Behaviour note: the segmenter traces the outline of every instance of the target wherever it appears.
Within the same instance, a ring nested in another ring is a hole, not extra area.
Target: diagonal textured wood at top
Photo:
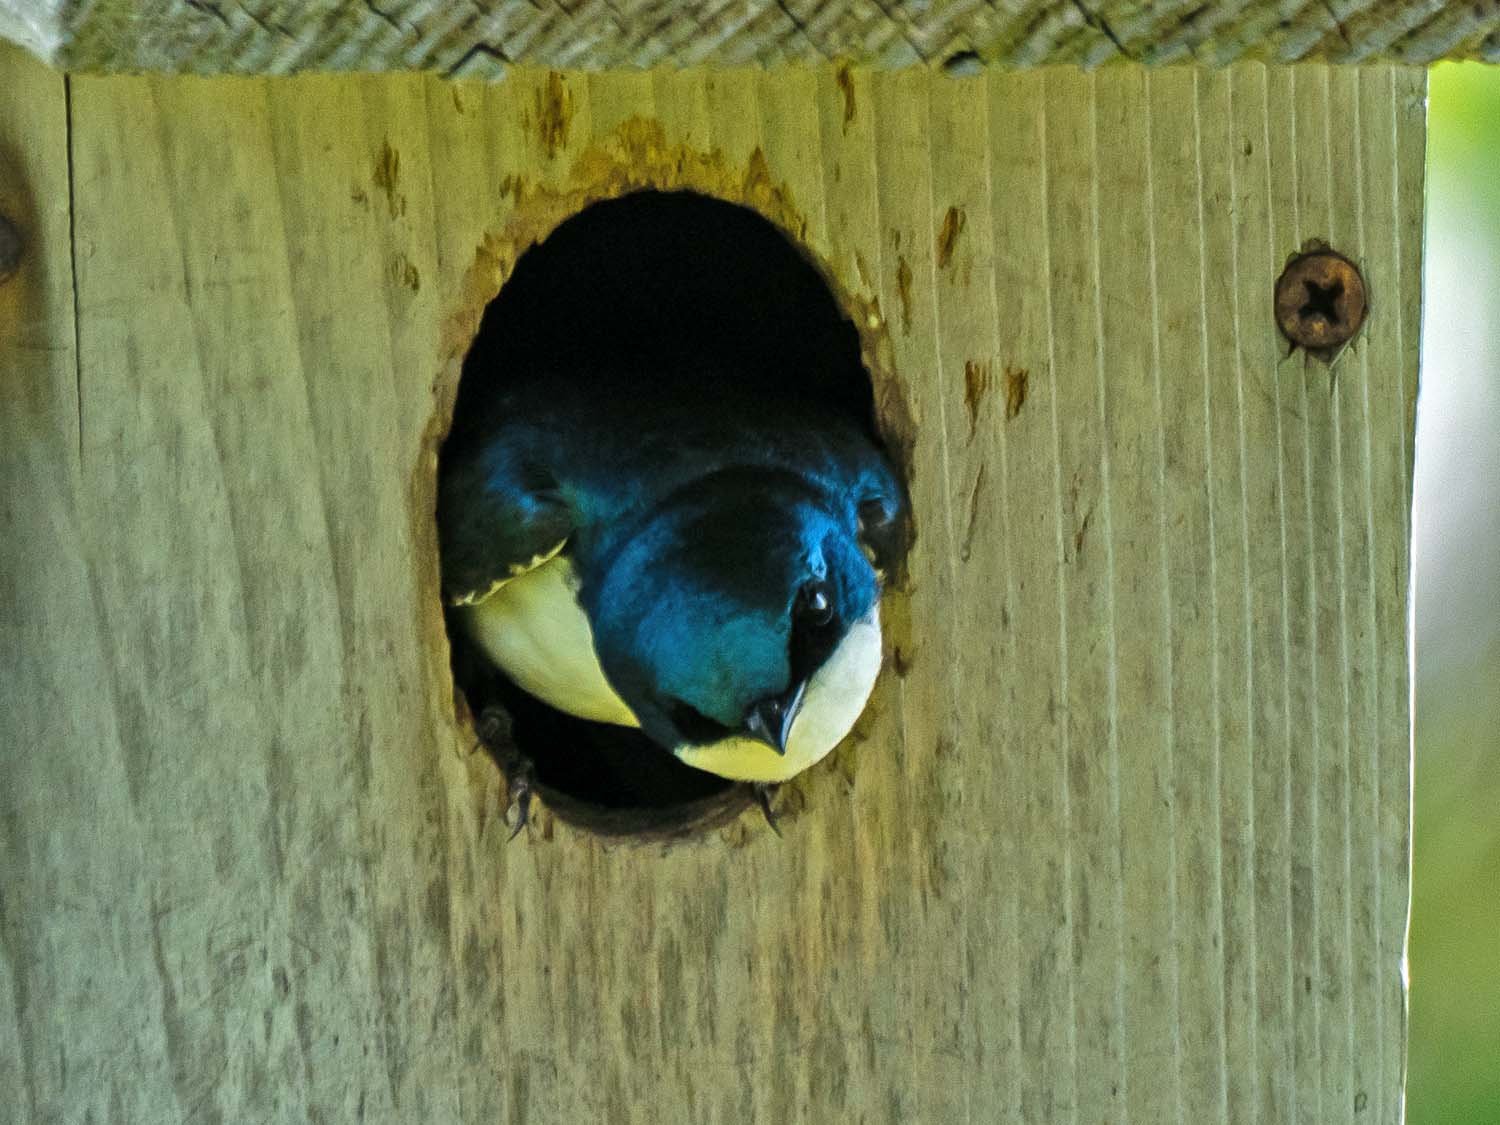
[[[1500,61],[1500,0],[1455,4],[1432,0],[1174,0],[1163,3],[1120,0],[856,0],[830,4],[811,0],[417,0],[0,0],[0,37],[14,39],[54,65],[77,70],[282,74],[308,70],[429,71],[453,76],[498,77],[512,63],[572,69],[847,61],[888,68],[931,64],[964,71],[985,62],[1021,67],[1054,64],[1093,66],[1122,57],[1149,63],[1195,60],[1219,66],[1244,57],[1279,62],[1306,60],[1352,63],[1381,59],[1421,65],[1445,57]]]

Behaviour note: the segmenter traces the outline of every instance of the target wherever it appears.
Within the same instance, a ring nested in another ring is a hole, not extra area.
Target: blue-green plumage
[[[813,398],[767,397],[732,371],[618,371],[599,371],[589,380],[524,379],[505,385],[445,448],[439,512],[446,597],[457,603],[477,602],[554,555],[589,625],[570,645],[592,643],[600,670],[629,715],[554,698],[547,702],[586,717],[638,722],[647,735],[691,763],[719,771],[711,758],[681,751],[738,738],[785,745],[805,690],[851,635],[877,652],[842,658],[845,670],[807,697],[840,716],[823,724],[810,715],[803,725],[837,741],[865,700],[837,700],[833,679],[867,695],[878,659],[878,630],[851,631],[875,620],[880,562],[899,519],[903,493],[885,457],[863,427]],[[524,652],[502,638],[487,648],[502,666],[564,660],[554,641],[570,628],[550,622]],[[524,634],[538,610],[504,593],[494,603],[514,602],[500,628]],[[781,773],[832,748],[818,744],[799,753],[799,763],[732,764],[724,769]],[[513,679],[543,683],[546,670],[510,666]],[[557,592],[532,601],[555,608]],[[544,592],[544,578],[524,580]]]

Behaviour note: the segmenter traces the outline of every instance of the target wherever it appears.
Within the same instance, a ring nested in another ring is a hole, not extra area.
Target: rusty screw
[[[0,283],[7,281],[18,270],[21,260],[22,243],[19,231],[8,219],[0,214]]]
[[[1319,248],[1300,254],[1289,263],[1275,285],[1275,315],[1281,331],[1289,341],[1314,353],[1326,353],[1344,344],[1358,332],[1366,316],[1367,299],[1364,281],[1357,267],[1347,258],[1331,249]]]

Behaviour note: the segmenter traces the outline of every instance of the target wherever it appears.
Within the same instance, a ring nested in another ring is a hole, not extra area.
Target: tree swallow
[[[475,415],[458,420],[442,454],[438,510],[444,594],[478,649],[522,689],[560,711],[591,721],[635,727],[686,764],[737,781],[777,784],[822,759],[848,733],[868,700],[882,662],[879,602],[883,573],[898,549],[904,512],[904,491],[864,419],[851,419],[816,397],[779,392],[733,368],[629,371],[624,364],[579,378],[519,377],[502,382]]]

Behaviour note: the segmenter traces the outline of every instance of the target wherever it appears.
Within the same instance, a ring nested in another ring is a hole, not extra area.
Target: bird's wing
[[[482,600],[501,586],[559,554],[575,530],[575,517],[552,473],[545,466],[508,450],[502,441],[460,453],[445,462],[439,488],[438,514],[444,598],[452,604],[472,604]]]
[[[832,440],[831,458],[836,468],[833,475],[842,494],[853,508],[860,545],[882,576],[904,558],[908,544],[909,530],[907,517],[908,501],[906,490],[886,454],[874,445],[864,433],[842,428]]]

